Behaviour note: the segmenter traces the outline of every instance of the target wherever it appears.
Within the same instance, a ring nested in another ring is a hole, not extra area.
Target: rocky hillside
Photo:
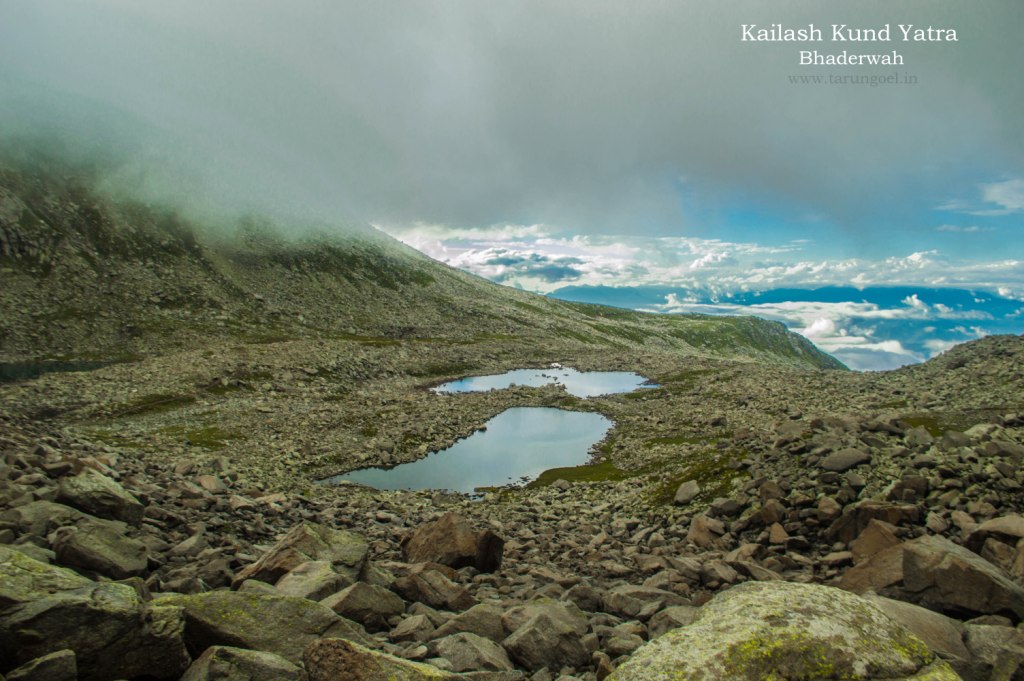
[[[427,259],[375,232],[358,229],[342,240],[312,235],[287,240],[275,226],[250,219],[215,232],[179,215],[99,194],[82,173],[8,167],[0,172],[0,346],[3,360],[103,360],[86,371],[55,371],[0,383],[0,681],[151,679],[586,681],[821,679],[1010,680],[1024,678],[1024,337],[1003,336],[968,343],[922,365],[882,374],[826,370],[837,365],[780,326],[756,320],[650,315],[550,300],[490,284]],[[586,466],[550,470],[529,484],[490,489],[479,500],[441,490],[389,492],[316,480],[360,467],[397,465],[450,446],[511,406],[600,412],[615,423]],[[555,386],[440,395],[427,389],[445,379],[555,363],[587,370],[635,370],[659,384],[635,393],[578,398]]]
[[[748,318],[727,319],[695,316],[653,316],[600,307],[560,302],[498,286],[435,262],[371,228],[283,224],[255,218],[216,221],[191,219],[176,212],[112,197],[93,188],[101,181],[96,173],[25,161],[0,165],[0,349],[0,361],[55,359],[128,359],[222,341],[269,343],[298,339],[387,341],[440,338],[450,341],[475,342],[504,337],[525,341],[552,339],[576,346],[626,349],[655,347],[684,353],[747,357],[808,367],[841,368],[840,364],[779,324]]]

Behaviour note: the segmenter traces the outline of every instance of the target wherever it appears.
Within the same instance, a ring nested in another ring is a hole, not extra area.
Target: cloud
[[[1008,87],[1024,57],[1024,41],[1017,40],[1019,0],[987,0],[984,13],[967,3],[901,0],[900,13],[914,23],[970,27],[969,35],[986,37],[947,45],[900,45],[918,85],[882,88],[794,86],[787,77],[799,69],[794,45],[742,44],[740,23],[828,24],[838,20],[834,3],[688,0],[644,3],[534,0],[364,1],[182,0],[172,3],[98,0],[91,2],[6,2],[0,29],[0,127],[7,132],[63,132],[88,141],[105,132],[123,139],[132,171],[190,201],[201,195],[264,209],[304,211],[338,223],[351,218],[384,224],[421,222],[454,226],[540,222],[593,233],[710,235],[740,202],[788,222],[819,216],[813,228],[887,244],[894,225],[930,206],[929,196],[953,194],[968,172],[1023,172],[1024,145],[1018,121],[1024,102],[1022,88]],[[867,26],[893,20],[891,0],[861,0],[843,9],[842,22]],[[995,209],[1008,210],[1019,202],[1013,184],[986,189]]]
[[[1008,180],[990,183],[983,183],[978,185],[980,200],[972,202],[958,199],[949,201],[939,206],[938,210],[961,213],[981,217],[998,217],[1024,212],[1024,178],[1015,178]],[[955,231],[968,232],[989,231],[979,227],[958,228],[951,225],[944,225],[938,228],[941,231]]]
[[[942,232],[965,233],[972,233],[991,232],[996,230],[992,227],[982,227],[977,225],[963,226],[944,224],[936,228],[936,231]]]

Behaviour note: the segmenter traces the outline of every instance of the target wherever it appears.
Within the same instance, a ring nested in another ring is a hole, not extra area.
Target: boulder
[[[895,532],[896,528],[892,525],[881,520],[871,519],[850,546],[855,562],[860,562],[892,546],[899,545],[900,541]]]
[[[926,607],[953,615],[970,616],[989,614],[1005,615],[1018,622],[1024,619],[1024,588],[1012,581],[1003,571],[967,549],[939,536],[924,536],[904,544],[903,562],[904,588],[913,600]]]
[[[141,542],[126,536],[124,532],[125,527],[122,523],[83,517],[76,525],[57,528],[48,538],[59,562],[64,565],[98,573],[116,580],[142,574],[147,568],[147,546]]]
[[[39,657],[9,672],[6,676],[6,681],[77,681],[78,677],[76,654],[71,650],[65,649]]]
[[[450,662],[454,672],[473,671],[512,671],[514,667],[504,649],[492,640],[467,632],[461,632],[435,640],[432,645],[437,654]]]
[[[947,660],[969,660],[970,654],[963,642],[963,623],[941,614],[913,604],[887,598],[873,594],[865,594],[865,598],[924,642],[931,650]]]
[[[420,614],[418,615],[413,615],[404,619],[395,627],[389,633],[388,638],[395,642],[407,642],[411,641],[422,642],[429,640],[435,632],[436,628],[429,618],[424,615]]]
[[[698,481],[694,480],[690,480],[683,483],[678,487],[674,496],[673,503],[677,505],[686,505],[693,501],[701,491]]]
[[[493,604],[481,603],[452,618],[437,629],[434,635],[435,639],[462,632],[475,634],[496,642],[502,641],[506,637],[506,632],[502,622],[503,609]]]
[[[85,586],[56,592],[8,607],[0,615],[0,658],[19,664],[60,650],[73,650],[76,656],[79,679],[86,681],[99,681],[147,676],[160,679],[177,678],[184,672],[190,661],[183,642],[184,622],[182,610],[172,605],[142,602],[134,588],[123,584],[91,582]],[[53,570],[51,566],[40,563],[39,570]]]
[[[358,582],[319,602],[345,618],[358,622],[371,631],[380,631],[388,628],[388,620],[405,612],[405,603],[397,595],[382,587],[362,582]]]
[[[304,522],[294,528],[257,561],[238,572],[232,583],[234,589],[247,579],[254,579],[273,584],[304,562],[325,561],[348,583],[353,583],[361,577],[367,564],[368,544],[361,535],[348,531],[338,530],[310,522]]]
[[[516,631],[531,619],[542,614],[552,619],[562,623],[582,637],[587,631],[589,625],[586,616],[574,604],[542,598],[508,609],[502,617],[502,624],[506,631],[511,633]]]
[[[637,619],[645,621],[657,612],[668,606],[680,605],[684,602],[680,596],[672,592],[650,587],[636,586],[627,584],[612,588],[604,594],[603,599],[606,611],[629,619]]]
[[[401,659],[384,653],[372,650],[349,640],[325,638],[312,642],[305,650],[303,661],[308,681],[459,681],[459,675],[441,670],[433,666]]]
[[[525,622],[503,641],[503,646],[520,666],[534,672],[543,668],[560,669],[565,666],[582,667],[590,661],[590,653],[583,644],[581,634],[563,620],[553,618],[545,613],[540,613]]]
[[[102,518],[122,521],[137,527],[142,522],[144,507],[142,503],[112,478],[90,469],[85,469],[81,474],[61,478],[57,501],[78,509],[88,514]]]
[[[436,570],[425,570],[401,577],[395,581],[394,588],[406,600],[422,603],[431,607],[452,611],[460,611],[468,609],[477,604],[476,599],[471,596],[467,589],[453,582]]]
[[[1020,539],[1024,538],[1024,517],[1017,515],[1009,515],[988,520],[980,524],[970,533],[965,542],[965,547],[979,554],[987,538],[993,537],[1009,544],[1015,545]]]
[[[224,646],[213,646],[206,649],[200,657],[193,663],[182,677],[180,681],[298,681],[301,674],[300,668],[279,656],[270,653]]]
[[[49,565],[30,557],[16,548],[0,545],[0,613],[13,605],[30,602],[61,591],[68,591],[90,585],[91,581],[69,569]]]
[[[848,507],[841,516],[832,523],[826,532],[826,538],[830,541],[849,543],[859,536],[873,519],[881,520],[893,526],[897,526],[904,522],[916,522],[919,518],[920,512],[917,506],[908,504],[899,504],[870,500],[866,500]]]
[[[862,594],[869,591],[880,592],[901,582],[904,577],[903,569],[904,561],[903,556],[905,544],[897,544],[872,555],[848,570],[842,575],[837,585],[840,588],[858,594]]]
[[[310,600],[319,601],[334,593],[350,584],[344,577],[335,571],[330,563],[326,561],[309,561],[297,566],[278,580],[275,587],[278,594],[306,598]]]
[[[692,519],[686,538],[689,541],[701,548],[708,548],[712,546],[717,538],[725,533],[725,527],[723,522],[705,515],[698,515]]]
[[[420,526],[404,541],[402,547],[405,560],[409,562],[434,562],[457,569],[471,565],[481,572],[492,572],[500,568],[504,547],[504,540],[490,530],[475,531],[465,518],[449,512],[434,521]]]
[[[185,609],[185,642],[193,655],[198,655],[209,647],[217,645],[243,648],[272,653],[296,664],[302,659],[302,652],[310,642],[324,636],[352,639],[364,642],[368,640],[356,624],[342,618],[325,606],[302,598],[246,592],[215,591],[191,595],[173,594],[159,595],[152,603],[176,606]]]
[[[851,448],[847,448],[835,452],[827,456],[819,462],[820,467],[828,471],[841,473],[860,465],[870,462],[871,458],[869,453],[859,449]]]
[[[2,519],[14,524],[20,534],[29,534],[44,537],[57,528],[62,526],[71,525],[86,517],[82,512],[63,504],[40,500],[11,509],[3,513]]]
[[[971,671],[976,679],[999,680],[1015,681],[1024,677],[1024,632],[1011,627],[1002,626],[967,624],[965,628],[965,643],[971,654]]]
[[[648,630],[651,639],[656,638],[673,629],[691,624],[699,612],[699,608],[688,605],[680,605],[668,607],[654,615],[648,622]]]
[[[840,678],[933,681],[954,681],[960,678],[921,641],[866,600],[844,591],[818,585],[782,582],[749,582],[720,593],[702,608],[693,624],[672,630],[642,647],[608,677],[613,681],[652,681],[673,678],[699,678],[709,681]]]

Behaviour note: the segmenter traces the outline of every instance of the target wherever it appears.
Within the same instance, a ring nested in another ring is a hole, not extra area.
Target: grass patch
[[[465,362],[448,362],[440,363],[428,364],[409,371],[410,375],[417,377],[449,376],[451,375],[462,376],[470,373],[478,368],[475,363]]]
[[[726,497],[732,492],[734,481],[745,474],[730,465],[736,457],[733,453],[712,451],[698,454],[695,459],[681,469],[680,472],[665,479],[656,486],[651,498],[652,503],[657,505],[672,504],[679,485],[689,480],[697,480],[701,490],[692,503],[696,504],[707,503],[719,497]]]
[[[110,418],[117,418],[164,412],[180,408],[196,402],[195,396],[160,393],[155,393],[142,396],[133,400],[116,405],[110,408],[109,413]]]
[[[616,467],[609,461],[605,461],[595,464],[572,467],[555,468],[546,470],[535,480],[528,484],[526,488],[536,488],[548,486],[561,478],[569,482],[594,482],[617,481],[623,480],[631,476],[631,474]]]
[[[217,426],[210,426],[194,429],[188,429],[183,426],[171,426],[158,431],[162,434],[173,437],[181,437],[186,440],[189,445],[211,450],[217,450],[226,447],[229,441],[243,438],[239,433],[227,431]]]

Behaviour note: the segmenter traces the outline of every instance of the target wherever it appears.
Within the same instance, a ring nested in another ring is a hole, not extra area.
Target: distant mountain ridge
[[[349,339],[382,343],[431,338],[478,343],[492,337],[553,340],[589,348],[660,348],[689,353],[751,358],[813,368],[842,368],[841,364],[778,324],[747,318],[639,314],[610,308],[559,301],[501,286],[441,264],[367,226],[347,227],[341,235],[324,228],[305,228],[288,238],[282,225],[260,218],[243,218],[226,228],[210,229],[168,209],[112,198],[93,189],[88,173],[41,167],[0,167],[0,361],[79,358],[124,359],[217,341],[267,343],[299,338]]]

